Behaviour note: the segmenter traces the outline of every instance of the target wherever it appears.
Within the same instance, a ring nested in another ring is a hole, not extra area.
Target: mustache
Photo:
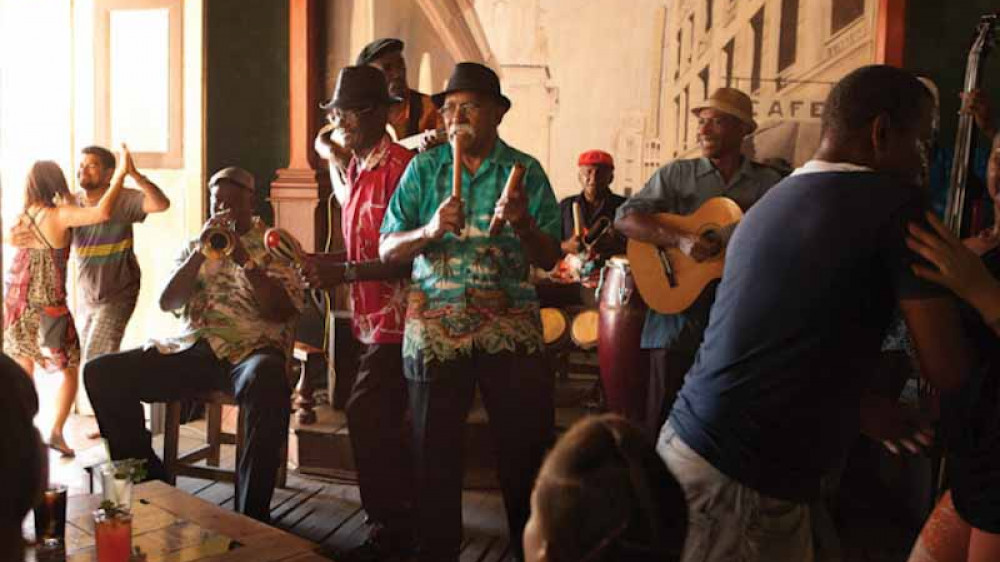
[[[469,124],[457,124],[450,127],[448,133],[449,139],[453,139],[459,135],[464,135],[474,139],[475,135],[474,130]]]

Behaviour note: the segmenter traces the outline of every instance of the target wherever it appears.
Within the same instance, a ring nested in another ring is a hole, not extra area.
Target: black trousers
[[[147,459],[149,477],[162,479],[167,476],[162,463],[151,448],[151,434],[146,430],[141,402],[153,402],[191,398],[202,391],[225,390],[233,393],[239,403],[245,429],[243,454],[236,460],[240,483],[236,492],[238,509],[246,515],[267,522],[283,444],[287,440],[290,411],[290,390],[284,354],[273,348],[259,349],[236,365],[217,359],[206,341],[202,340],[189,349],[175,354],[162,354],[154,348],[133,350],[100,356],[88,362],[84,368],[84,381],[103,436],[107,439],[112,459]]]
[[[413,482],[412,453],[406,427],[407,389],[403,373],[401,344],[379,344],[375,345],[362,345],[357,377],[352,387],[346,410],[353,455],[357,470],[362,503],[370,519],[386,528],[394,536],[409,536],[412,531]]]
[[[446,362],[425,364],[421,359],[404,361],[407,374],[412,418],[417,501],[417,528],[422,560],[457,560],[462,542],[462,486],[464,466],[463,438],[466,419],[473,401],[476,384],[480,388],[497,454],[499,476],[507,517],[511,546],[517,554],[521,553],[521,535],[530,513],[530,496],[534,480],[545,452],[553,440],[554,422],[554,380],[542,354],[525,355],[511,352],[492,354],[473,352],[472,356]]]

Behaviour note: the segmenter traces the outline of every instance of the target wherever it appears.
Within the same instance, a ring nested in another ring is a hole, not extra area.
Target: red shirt
[[[391,198],[408,163],[415,156],[412,152],[395,143],[386,135],[362,163],[356,157],[351,160],[347,171],[348,201],[342,210],[342,225],[348,260],[353,261],[379,260],[380,229]],[[367,344],[397,344],[402,342],[404,330],[408,279],[390,281],[367,281],[351,283],[350,288],[353,332],[360,342]]]

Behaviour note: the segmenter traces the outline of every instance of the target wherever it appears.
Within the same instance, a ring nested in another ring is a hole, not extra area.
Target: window
[[[690,31],[689,36],[690,48],[688,52],[688,60],[689,64],[692,61],[695,48],[694,33],[694,13],[691,13],[688,18],[689,27]]]
[[[756,92],[759,90],[761,81],[762,45],[764,10],[763,7],[751,18],[751,23],[753,34],[753,61],[751,75],[751,92]]]
[[[831,3],[831,34],[835,34],[859,18],[864,14],[865,6],[865,0],[837,0]]]
[[[779,73],[793,64],[796,59],[798,19],[799,0],[782,0],[778,57],[778,69]]]
[[[122,141],[128,141],[139,168],[183,168],[182,138],[183,100],[181,93],[183,62],[183,39],[182,28],[183,2],[179,0],[98,0],[94,4],[95,26],[93,39],[95,52],[100,54],[94,59],[95,115],[94,142],[106,146],[113,146]]]
[[[709,67],[707,66],[699,72],[698,76],[700,80],[702,85],[703,99],[707,99],[709,95]]]
[[[731,39],[725,46],[723,49],[725,56],[725,87],[732,87],[733,62],[734,56],[734,39]]]
[[[713,0],[705,0],[706,6],[705,29],[707,31],[711,29],[713,22]]]
[[[674,156],[676,156],[681,145],[680,133],[682,129],[681,122],[682,117],[680,95],[674,97],[675,115],[676,115],[675,126]]]
[[[684,97],[684,109],[681,117],[682,117],[684,125],[683,128],[684,140],[683,147],[686,149],[688,145],[689,135],[689,128],[690,118],[689,111],[690,107],[689,86],[685,86],[683,91]]]
[[[677,33],[677,40],[676,47],[677,55],[674,78],[678,78],[680,73],[681,59],[682,55],[683,35],[683,29],[679,29]]]

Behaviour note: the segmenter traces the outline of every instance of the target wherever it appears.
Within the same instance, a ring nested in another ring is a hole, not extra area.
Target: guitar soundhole
[[[713,261],[721,258],[723,253],[722,251],[724,247],[723,238],[721,232],[721,226],[714,224],[704,224],[697,234],[706,242],[717,244],[718,251],[702,261]]]

